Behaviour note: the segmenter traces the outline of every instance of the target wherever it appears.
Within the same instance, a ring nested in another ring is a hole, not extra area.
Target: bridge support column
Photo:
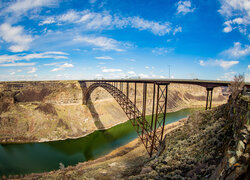
[[[158,149],[157,149],[162,141],[164,132],[164,128],[166,119],[167,103],[168,87],[169,83],[161,84],[158,83],[157,86],[156,105],[155,104],[156,110],[155,114],[150,122],[154,123],[152,131],[153,135],[152,134],[152,139],[150,153],[149,152],[150,157],[151,157],[154,151],[158,151]],[[154,114],[153,112],[152,114]],[[153,106],[154,108],[154,105]]]
[[[212,100],[213,88],[206,88],[207,92],[206,106],[206,110],[209,109],[211,109],[212,105]]]
[[[143,105],[142,110],[143,122],[142,137],[143,139],[145,125],[146,117],[145,118],[146,114],[146,106],[147,92],[147,83],[143,83]],[[147,144],[147,141],[146,142]]]

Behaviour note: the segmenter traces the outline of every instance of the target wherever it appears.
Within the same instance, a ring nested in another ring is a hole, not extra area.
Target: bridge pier
[[[155,103],[155,101],[153,101],[152,113],[151,126],[152,127],[154,122],[154,126],[152,129],[153,134],[152,139],[152,141],[149,154],[150,156],[151,157],[154,151],[158,152],[158,148],[162,141],[163,137],[164,130],[165,124],[167,107],[167,103],[168,87],[169,83],[161,84],[157,83],[156,106]],[[154,114],[154,107],[156,107],[156,111]],[[155,92],[155,82],[154,84],[154,94]]]
[[[211,109],[212,105],[212,100],[213,88],[209,87],[211,88],[206,88],[207,92],[206,106],[206,110],[209,109]]]

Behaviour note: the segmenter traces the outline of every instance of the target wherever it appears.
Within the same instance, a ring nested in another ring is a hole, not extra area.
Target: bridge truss
[[[88,103],[91,94],[97,87],[101,87],[108,91],[111,94],[121,107],[134,127],[137,132],[147,151],[150,157],[156,152],[162,143],[163,139],[165,122],[166,119],[167,105],[168,85],[171,83],[190,84],[198,85],[206,88],[207,92],[206,105],[206,109],[211,109],[212,105],[212,96],[214,88],[220,86],[227,86],[232,82],[221,81],[187,80],[88,80],[83,82],[89,82],[90,86],[86,90],[84,94],[85,100],[84,104]],[[153,84],[152,112],[152,115],[150,119],[146,118],[147,103],[147,88],[148,84]],[[142,110],[140,111],[137,107],[137,93],[138,89],[137,87],[138,83],[143,84],[143,93]],[[134,86],[134,90],[133,97],[129,94],[130,86]],[[250,84],[246,83],[245,87],[250,88]]]
[[[101,82],[99,83],[94,83],[90,85],[87,89],[85,93],[85,100],[84,104],[87,104],[91,94],[97,87],[101,87],[108,91],[111,94],[121,107],[134,127],[137,133],[144,145],[150,157],[154,154],[153,153],[158,151],[159,146],[162,142],[163,137],[167,106],[167,95],[168,87],[169,83],[153,83],[153,96],[152,115],[150,119],[146,119],[146,115],[147,87],[147,83],[143,83],[143,103],[142,112],[138,109],[136,105],[137,95],[137,83],[134,83],[134,93],[133,102],[129,97],[129,83],[120,83],[119,87],[117,83],[111,83]],[[122,92],[125,90],[126,94]],[[125,89],[123,85],[126,85]]]

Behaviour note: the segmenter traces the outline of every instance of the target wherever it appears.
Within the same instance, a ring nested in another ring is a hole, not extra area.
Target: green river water
[[[42,172],[54,170],[59,169],[61,163],[66,167],[70,165],[75,165],[79,162],[95,159],[108,153],[117,148],[126,144],[136,138],[137,138],[137,134],[132,125],[128,120],[127,122],[117,125],[109,129],[105,130],[99,130],[92,133],[84,137],[76,139],[71,139],[58,141],[39,143],[13,144],[0,144],[0,178],[2,175],[17,174],[25,174]],[[168,124],[176,121],[187,116],[197,109],[184,109],[179,111],[167,114],[166,120],[166,124]],[[147,118],[151,118],[148,115]]]

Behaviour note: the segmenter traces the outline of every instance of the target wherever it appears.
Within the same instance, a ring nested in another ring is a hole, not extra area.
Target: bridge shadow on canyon
[[[86,105],[87,105],[88,108],[94,121],[94,123],[97,129],[100,130],[104,130],[105,128],[103,124],[100,119],[99,115],[95,108],[93,103],[91,97],[90,97]],[[82,90],[82,101],[83,103],[85,98],[84,94],[86,93],[83,93],[87,90],[87,86],[85,82],[79,81],[78,81]]]

